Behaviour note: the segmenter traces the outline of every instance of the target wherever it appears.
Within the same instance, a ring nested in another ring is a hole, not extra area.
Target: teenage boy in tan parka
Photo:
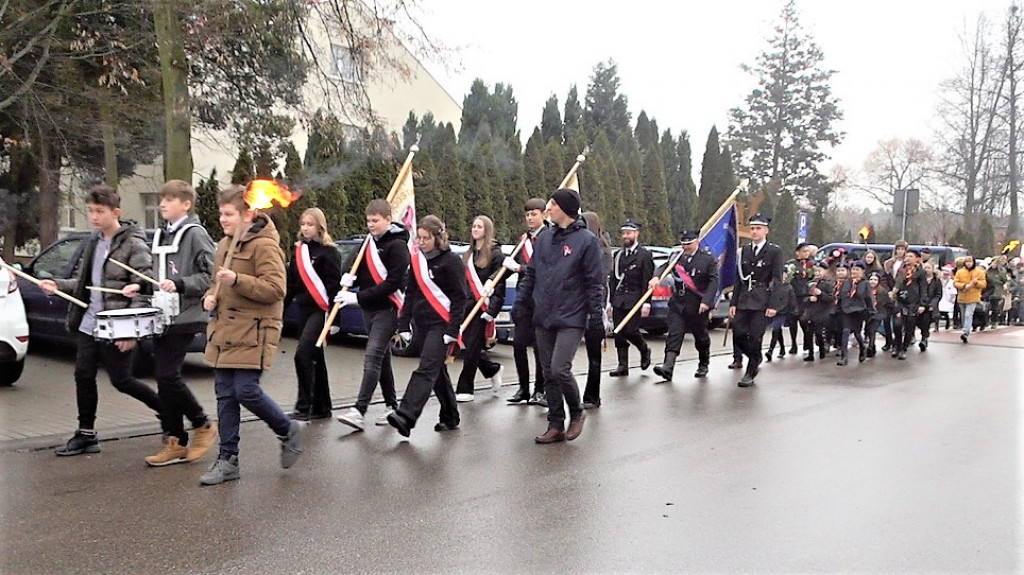
[[[260,388],[261,373],[272,366],[280,337],[286,282],[284,255],[279,245],[280,236],[268,215],[253,211],[245,202],[243,187],[235,185],[222,191],[219,198],[220,220],[225,236],[219,242],[216,253],[214,283],[204,297],[203,308],[213,313],[207,329],[208,342],[204,361],[215,368],[215,384],[219,425],[220,447],[218,459],[200,479],[202,485],[212,485],[239,478],[238,449],[241,405],[245,407],[268,425],[281,441],[281,466],[286,469],[292,466],[303,448],[306,424],[292,420]],[[236,246],[229,267],[225,267],[226,256],[235,234],[241,225],[245,230]]]

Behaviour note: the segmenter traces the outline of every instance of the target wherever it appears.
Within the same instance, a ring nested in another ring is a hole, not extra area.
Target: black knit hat
[[[556,191],[551,195],[551,199],[556,203],[563,212],[570,216],[577,217],[581,206],[581,200],[577,191],[566,188],[563,188]]]

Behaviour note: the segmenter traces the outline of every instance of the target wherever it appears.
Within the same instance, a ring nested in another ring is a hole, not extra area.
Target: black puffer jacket
[[[370,272],[370,263],[365,256],[358,269],[356,285],[359,289],[357,296],[358,305],[366,311],[379,311],[395,305],[390,298],[391,294],[406,287],[410,262],[410,254],[408,245],[410,236],[408,230],[399,224],[393,222],[392,227],[376,240],[378,253],[387,271],[387,278],[378,286]]]

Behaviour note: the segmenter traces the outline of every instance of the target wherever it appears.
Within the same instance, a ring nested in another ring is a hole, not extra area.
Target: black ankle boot
[[[628,348],[616,348],[618,360],[618,365],[616,369],[609,372],[609,375],[615,377],[627,376],[629,371],[628,364]]]

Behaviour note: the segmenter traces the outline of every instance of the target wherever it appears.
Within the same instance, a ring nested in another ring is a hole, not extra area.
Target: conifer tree
[[[670,219],[670,213],[665,182],[664,168],[660,149],[656,146],[651,146],[643,156],[643,183],[642,187],[643,203],[646,212],[643,233],[645,242],[652,245],[667,245],[671,242]]]
[[[770,240],[780,246],[785,254],[793,253],[796,244],[797,206],[791,193],[787,190],[782,190],[773,200],[771,229]]]
[[[529,197],[538,196],[544,196],[550,185],[545,169],[545,149],[541,128],[535,128],[533,133],[527,141],[523,159],[524,171],[524,184]]]
[[[645,111],[641,110],[637,118],[637,122],[634,130],[634,134],[641,152],[645,153],[658,143],[658,136],[656,124],[649,119]]]
[[[196,201],[195,212],[203,227],[210,231],[212,236],[217,236],[216,231],[220,229],[219,220],[219,214],[218,197],[220,186],[218,182],[216,168],[212,168],[209,178],[200,181],[199,185],[195,188],[196,194]]]
[[[620,132],[615,144],[615,154],[621,192],[625,208],[623,216],[636,219],[643,223],[646,213],[643,190],[642,161],[638,147],[630,131]]]
[[[594,175],[594,187],[587,187],[588,194],[596,198],[595,205],[599,208],[595,210],[608,230],[624,221],[625,203],[619,178],[612,146],[606,133],[600,133],[594,143],[591,152],[585,164],[586,168],[585,173]]]
[[[564,107],[563,120],[563,137],[567,140],[583,129],[583,108],[580,103],[576,85],[572,85],[568,93]]]
[[[465,173],[469,171],[468,163],[464,166],[459,154],[454,129],[450,122],[439,126],[435,133],[435,139],[432,145],[432,159],[436,171],[435,186],[437,188],[440,205],[436,209],[445,221],[450,234],[454,237],[467,237],[469,229]],[[431,212],[425,212],[417,208],[419,218]]]
[[[540,129],[543,145],[552,140],[561,143],[564,141],[563,124],[558,105],[558,100],[555,95],[551,95],[543,108]]]
[[[255,167],[250,152],[247,147],[243,146],[239,151],[239,154],[231,173],[231,183],[236,184],[245,185],[252,180],[255,174]]]
[[[702,162],[701,175],[701,182],[699,192],[699,204],[695,226],[702,226],[735,188],[732,162],[727,149],[723,150],[720,144],[717,128],[713,126],[709,133]]]
[[[596,66],[586,93],[583,115],[583,125],[589,140],[593,141],[601,130],[608,132],[610,138],[618,138],[620,133],[627,132],[631,134],[631,116],[628,110],[628,101],[625,95],[619,93],[620,81],[617,72],[617,65],[612,61],[600,63]]]

